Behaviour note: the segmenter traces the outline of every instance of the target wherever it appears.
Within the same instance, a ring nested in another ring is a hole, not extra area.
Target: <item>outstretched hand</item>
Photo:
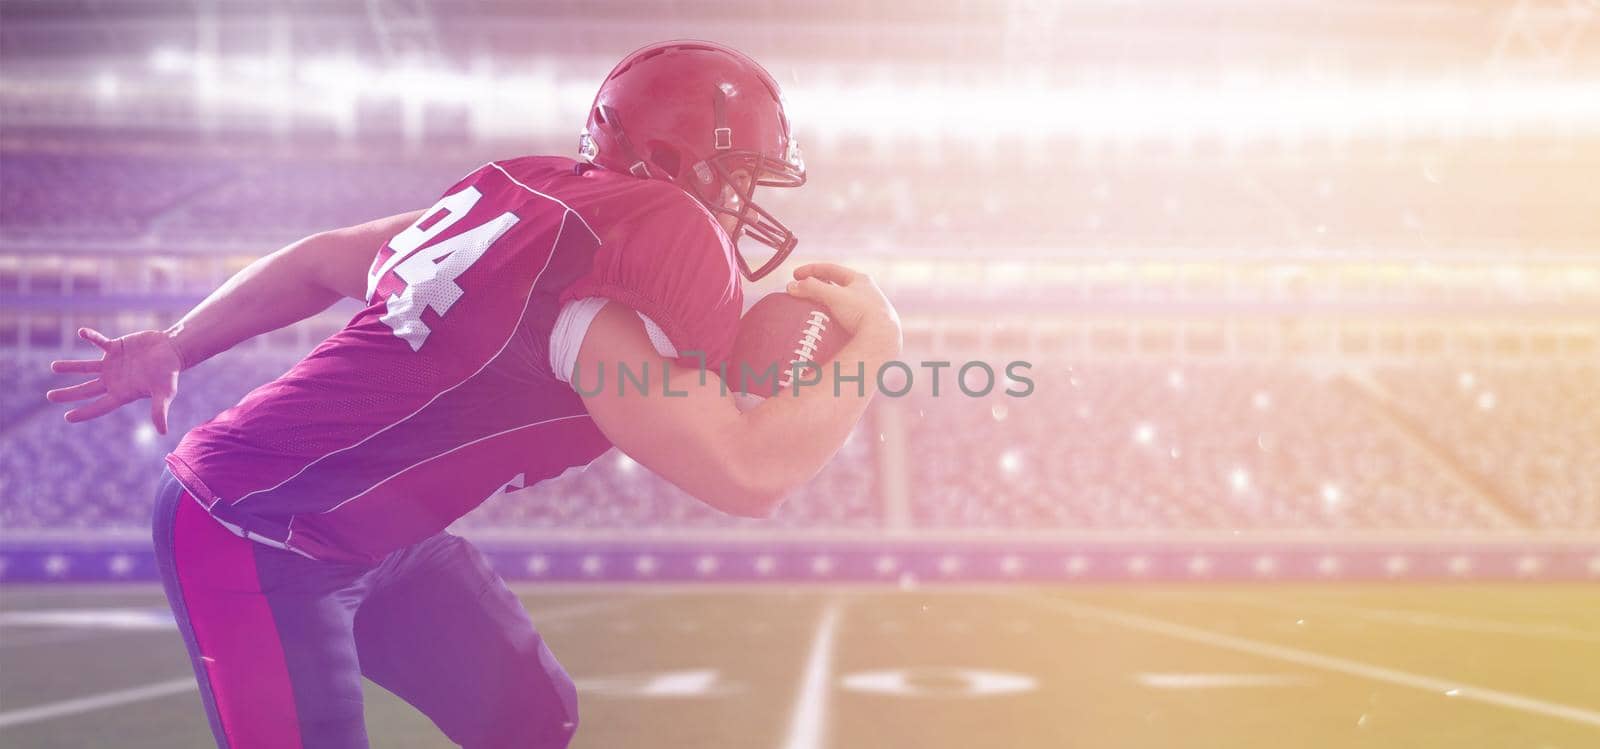
[[[161,331],[147,330],[112,339],[90,328],[79,328],[78,337],[97,346],[104,354],[98,359],[52,361],[51,372],[98,375],[94,379],[72,386],[50,390],[45,397],[52,403],[66,403],[94,398],[95,400],[66,412],[65,420],[72,424],[100,417],[128,403],[144,398],[151,399],[151,421],[158,433],[165,435],[168,429],[168,409],[176,392],[182,361],[177,349],[168,334]]]

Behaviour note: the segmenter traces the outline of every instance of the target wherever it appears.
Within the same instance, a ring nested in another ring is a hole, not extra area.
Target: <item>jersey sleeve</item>
[[[562,303],[591,296],[623,303],[658,325],[678,354],[678,361],[687,366],[717,366],[729,356],[742,308],[742,296],[731,248],[710,214],[684,195],[661,201],[631,221],[617,223],[603,236],[591,270],[562,292]]]

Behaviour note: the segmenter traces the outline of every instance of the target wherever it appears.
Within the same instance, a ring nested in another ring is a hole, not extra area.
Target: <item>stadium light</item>
[[[190,62],[189,57],[178,49],[171,47],[160,47],[152,51],[149,60],[150,67],[159,73],[174,73],[181,72],[187,68]]]
[[[306,62],[297,67],[296,77],[302,84],[317,88],[330,95],[337,95],[347,100],[353,100],[370,88],[369,70],[352,59],[344,58],[325,58]]]
[[[1159,138],[1185,144],[1207,136],[1234,144],[1257,140],[1277,140],[1290,148],[1309,139],[1427,134],[1495,136],[1513,132],[1600,132],[1600,83],[1578,79],[1546,80],[1387,77],[1362,80],[1299,73],[1272,77],[1250,72],[1225,72],[1211,78],[1161,72],[1100,74],[1066,85],[1035,80],[994,85],[906,83],[881,74],[847,86],[818,80],[785,91],[794,122],[825,140],[844,133],[880,136],[897,133],[935,141],[941,135],[980,140],[1003,152],[1017,142],[1065,135],[1094,143],[1128,143]],[[493,118],[485,126],[523,133],[527,121],[544,122],[553,114],[580,110],[593,94],[592,82],[562,77],[545,68],[509,74],[478,65],[471,73],[412,65],[378,68],[348,57],[311,59],[296,66],[297,98],[338,96],[350,101],[363,97],[395,97],[496,107],[511,116]],[[159,72],[205,74],[206,61],[174,48],[161,46],[150,54],[150,66]],[[246,60],[222,62],[230,77],[275,70],[283,64]],[[248,82],[217,80],[219,87]]]
[[[120,81],[117,75],[110,71],[101,71],[94,77],[93,86],[96,97],[102,100],[108,100],[116,98],[120,91]]]
[[[1275,138],[1297,141],[1305,138],[1418,131],[1489,134],[1505,129],[1600,129],[1600,99],[1592,82],[1506,81],[1469,85],[1457,80],[1373,83],[1333,82],[1285,78],[1270,83],[1231,78],[1213,86],[1155,80],[1129,80],[1125,85],[1024,88],[1001,86],[972,89],[861,86],[788,91],[797,120],[818,128],[851,132],[922,132],[934,121],[942,132],[970,135],[1007,136],[1065,134],[1113,141],[1151,138],[1213,136],[1239,140]]]

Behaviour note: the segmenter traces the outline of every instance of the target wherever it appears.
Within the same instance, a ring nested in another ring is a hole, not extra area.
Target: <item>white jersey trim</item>
[[[586,419],[590,416],[586,412],[550,418],[513,427],[466,442],[439,453],[420,460],[382,479],[358,493],[325,510],[318,511],[311,514],[324,515],[334,512],[353,501],[370,493],[384,484],[413,469],[439,459],[476,444],[515,432],[556,422],[578,419]],[[300,517],[299,513],[292,517]]]
[[[231,502],[228,506],[236,506],[254,495],[273,491],[292,481],[322,461],[333,456],[358,447],[409,419],[427,408],[440,398],[474,379],[500,357],[515,339],[516,333],[526,316],[528,307],[536,295],[530,292],[535,288],[553,260],[555,250],[558,246],[569,216],[576,215],[570,208],[566,208],[556,234],[551,244],[545,264],[533,280],[524,309],[499,349],[482,363],[478,369],[450,387],[440,391],[412,412],[390,423],[352,444],[326,453],[311,461],[290,476],[272,486],[250,492]],[[555,200],[560,204],[565,208],[565,204]]]
[[[583,297],[564,304],[553,327],[549,349],[551,370],[560,382],[571,384],[571,375],[575,369],[582,344],[594,319],[609,300],[603,297]],[[677,351],[661,327],[644,313],[635,311],[644,324],[647,333],[657,353],[665,358],[674,359],[678,357]]]
[[[274,548],[290,551],[309,559],[316,558],[288,544],[292,534],[292,516],[290,522],[288,532],[282,542],[246,530],[242,527],[222,519],[211,513],[211,508],[185,488],[185,493],[195,500],[206,512],[207,516],[229,532],[246,540],[262,544]]]
[[[600,244],[601,240],[598,235],[581,215],[569,205],[563,201],[529,186],[517,179],[497,162],[489,162],[487,166],[492,166],[514,184],[533,194],[559,204],[572,215],[577,216],[580,222],[596,241]]]

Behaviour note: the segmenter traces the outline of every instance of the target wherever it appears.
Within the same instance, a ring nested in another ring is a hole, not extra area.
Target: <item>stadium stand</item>
[[[160,459],[188,429],[236,401],[251,388],[277,375],[294,360],[282,354],[233,354],[210,361],[186,374],[182,382],[183,396],[172,406],[170,434],[160,437],[148,423],[148,411],[122,410],[83,425],[67,425],[56,408],[42,409],[0,431],[0,524],[6,531],[91,529],[118,531],[147,528],[149,508],[161,470]],[[43,389],[73,380],[48,374],[48,355],[8,360],[7,369],[26,373],[21,387],[6,389],[2,399],[5,412],[19,412],[43,400]]]
[[[693,529],[751,530],[756,529],[874,530],[883,527],[883,513],[874,488],[875,470],[870,421],[861,424],[834,461],[807,485],[793,493],[771,520],[727,516],[696,500],[614,450],[587,467],[535,486],[495,496],[459,523],[464,530],[510,530],[558,532],[564,529],[631,531],[646,534]]]
[[[1416,424],[1434,443],[1457,458],[1465,470],[1483,479],[1537,527],[1582,530],[1600,529],[1600,506],[1591,500],[1600,494],[1600,374],[1593,366],[1569,365],[1532,368],[1498,367],[1430,367],[1382,370],[1377,377],[1392,407]]]
[[[7,238],[43,235],[55,239],[80,238],[110,238],[128,240],[143,237],[158,216],[194,198],[197,193],[232,179],[235,171],[221,162],[192,162],[165,157],[116,154],[68,155],[45,152],[6,152],[0,160],[0,222]]]
[[[31,414],[42,409],[46,405],[42,394],[52,380],[52,376],[40,361],[26,360],[11,356],[0,356],[0,403],[0,430],[7,431]]]
[[[478,164],[465,164],[455,169],[430,164],[418,168],[373,166],[360,164],[253,163],[240,168],[240,178],[199,195],[162,218],[163,230],[183,237],[196,239],[240,237],[293,238],[293,234],[335,228],[426,207]]]
[[[1293,365],[1218,363],[1174,369],[1156,356],[1141,362],[1095,362],[1047,379],[1029,400],[918,396],[888,405],[905,410],[910,502],[905,520],[890,520],[883,503],[879,426],[868,421],[837,460],[770,521],[721,516],[615,454],[544,485],[504,493],[461,522],[464,529],[551,532],[563,529],[690,530],[795,529],[876,530],[904,522],[912,530],[975,532],[1034,530],[1417,530],[1459,532],[1600,527],[1600,510],[1585,502],[1600,482],[1593,423],[1560,415],[1596,412],[1592,370],[1541,366],[1515,376],[1481,368],[1470,388],[1458,368],[1392,367],[1377,377],[1389,398],[1374,397],[1349,380],[1310,375]],[[46,360],[68,340],[73,319],[51,309],[72,308],[98,293],[125,295],[107,314],[142,313],[140,295],[201,294],[253,255],[298,235],[422,206],[481,161],[474,158],[432,158],[390,167],[359,159],[226,158],[159,149],[93,155],[11,147],[0,157],[0,220],[18,263],[0,262],[0,292],[27,289],[35,300],[0,319],[0,370],[7,384],[0,396],[0,524],[8,530],[141,529],[159,457],[183,432],[292,362],[284,346],[224,357],[185,378],[170,437],[155,436],[134,409],[70,431],[40,401]],[[1288,168],[1251,180],[1217,178],[1183,188],[1203,204],[1170,195],[1153,211],[1117,196],[1158,194],[1159,173],[1105,166],[1060,173],[980,169],[972,180],[949,179],[944,190],[917,189],[941,173],[926,166],[878,179],[823,171],[811,188],[772,202],[816,246],[859,246],[865,253],[924,240],[948,257],[1026,242],[1117,246],[1118,236],[1237,245],[1247,239],[1307,248],[1301,240],[1351,230],[1369,238],[1425,229],[1427,210],[1403,207],[1407,167],[1365,165],[1332,177]],[[1128,304],[1172,299],[1249,306],[1311,299],[1352,306],[1380,300],[1444,304],[1472,300],[1573,302],[1600,297],[1594,277],[1563,266],[1400,271],[1373,261],[1300,281],[1275,267],[1214,265],[1085,265],[1058,276],[1031,270],[1025,284],[1000,261],[972,269],[992,283],[902,283],[907,309],[976,300],[1041,306],[1064,301]],[[72,247],[82,241],[150,262],[145,282],[131,283],[89,259],[71,267],[40,247]],[[1084,338],[1116,353],[1150,354],[1127,332],[1093,330]],[[1262,194],[1294,204],[1294,225],[1260,227]],[[1387,190],[1396,198],[1345,201],[1324,217],[1318,201],[1328,196]],[[167,247],[185,247],[195,272],[172,272]],[[998,348],[1028,347],[1028,331],[986,337]],[[973,343],[947,331],[940,343],[957,348]],[[1499,231],[1486,224],[1461,235],[1492,237]],[[1381,330],[1365,345],[1386,348]]]
[[[917,401],[909,434],[917,463],[914,511],[918,526],[941,529],[1005,529],[1056,528],[1180,530],[1397,529],[1452,531],[1504,530],[1516,524],[1441,468],[1380,416],[1366,410],[1338,382],[1298,373],[1293,368],[1114,366],[1073,367],[1065,376],[1041,383],[1036,394],[1023,400],[1000,396],[969,400],[959,396]]]
[[[941,532],[1393,530],[1471,532],[1515,530],[1525,522],[1542,531],[1600,526],[1595,509],[1580,501],[1600,483],[1594,371],[1586,368],[1548,368],[1532,371],[1388,369],[1378,378],[1391,400],[1370,399],[1346,378],[1309,375],[1289,366],[1190,365],[1125,362],[1046,369],[1033,396],[970,398],[952,389],[878,404],[905,411],[912,529]],[[291,353],[265,351],[226,355],[186,374],[168,437],[155,436],[139,410],[123,411],[84,426],[67,427],[54,410],[34,408],[48,381],[46,356],[4,359],[9,386],[0,402],[7,419],[0,441],[0,524],[9,530],[142,530],[161,457],[185,431],[293,363]],[[567,530],[617,530],[641,533],[778,529],[875,530],[888,526],[880,489],[882,428],[874,412],[830,465],[770,520],[739,519],[714,512],[616,452],[549,482],[496,495],[459,525],[466,530],[539,534]],[[1388,415],[1385,405],[1427,427],[1428,436],[1488,481],[1486,490]]]
[[[83,425],[64,424],[57,409],[38,409],[44,390],[68,379],[48,375],[48,356],[6,358],[3,370],[10,384],[0,401],[8,427],[0,432],[0,527],[9,531],[76,531],[144,532],[148,524],[148,510],[161,470],[160,461],[185,431],[236,402],[248,390],[272,378],[292,364],[296,357],[278,351],[226,354],[185,374],[171,414],[171,434],[160,437],[148,424],[146,412],[128,408]],[[524,490],[498,495],[462,522],[463,529],[547,532],[562,529],[647,531],[703,528],[798,527],[857,530],[881,527],[882,517],[874,488],[872,422],[866,420],[832,464],[794,495],[774,519],[746,519],[722,514],[695,500],[616,452],[607,454],[588,467]],[[9,414],[29,414],[14,423]]]

